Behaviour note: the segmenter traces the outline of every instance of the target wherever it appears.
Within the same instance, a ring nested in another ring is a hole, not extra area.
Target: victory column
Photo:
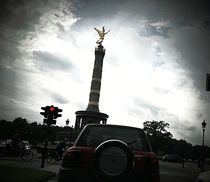
[[[105,29],[103,25],[102,30],[95,28],[94,28],[97,32],[99,35],[99,39],[95,42],[98,44],[95,49],[95,59],[92,77],[90,92],[89,97],[89,102],[86,110],[82,111],[77,111],[76,114],[75,131],[77,135],[86,124],[94,123],[99,124],[106,124],[106,123],[108,116],[107,114],[99,112],[99,104],[100,92],[101,82],[103,63],[103,59],[105,54],[105,50],[101,43],[103,42],[105,35],[110,31],[105,32]]]

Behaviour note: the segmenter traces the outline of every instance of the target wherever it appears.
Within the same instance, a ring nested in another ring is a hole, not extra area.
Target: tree
[[[27,120],[20,117],[16,118],[13,120],[13,132],[14,134],[17,133],[21,135],[21,137],[25,137],[25,132],[28,125],[28,124]]]
[[[1,120],[0,123],[0,140],[2,140],[10,138],[13,136],[13,132],[11,128],[12,128],[12,123],[11,121]]]
[[[167,123],[164,121],[156,121],[152,120],[154,121],[147,121],[143,123],[143,127],[144,125],[143,129],[147,134],[148,135],[153,136],[168,137],[172,138],[172,134],[165,129],[168,128],[169,128],[169,123]]]
[[[168,147],[167,146],[167,145],[170,141],[171,137],[172,139],[172,134],[166,130],[169,128],[169,124],[164,121],[156,121],[152,120],[154,121],[147,121],[143,123],[143,129],[146,133],[149,139],[154,152],[156,153],[160,153],[157,151],[162,151],[164,154]]]

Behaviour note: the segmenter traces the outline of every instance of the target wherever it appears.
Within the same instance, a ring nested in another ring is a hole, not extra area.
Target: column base
[[[106,124],[107,119],[109,116],[107,114],[95,111],[91,111],[83,110],[84,111],[79,111],[75,112],[76,116],[75,128],[75,132],[78,134],[82,129],[85,125],[90,124]]]

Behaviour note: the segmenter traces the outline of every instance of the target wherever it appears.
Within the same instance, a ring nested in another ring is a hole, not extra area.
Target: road
[[[185,163],[185,167],[183,168],[182,164],[178,163],[176,163],[164,162],[160,161],[160,175],[161,181],[159,182],[195,182],[197,175],[199,174],[200,170],[195,163]],[[0,163],[3,165],[7,165],[19,167],[24,167],[35,168],[40,169],[41,161],[41,160],[36,152],[35,153],[34,158],[33,160],[29,162],[25,162],[20,159],[10,158],[0,158]],[[45,168],[44,169],[53,171],[53,172],[57,173],[59,169],[60,162],[54,165],[49,165],[46,161],[45,166]],[[52,180],[48,182],[55,182],[56,180],[56,178],[55,178]]]
[[[185,163],[184,169],[181,163],[176,163],[164,162],[160,161],[160,172],[161,182],[195,182],[196,178],[200,171],[200,170],[195,163]]]

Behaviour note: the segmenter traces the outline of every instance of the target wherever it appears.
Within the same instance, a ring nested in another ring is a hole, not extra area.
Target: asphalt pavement
[[[200,172],[200,167],[199,169],[197,163],[187,162],[185,162],[184,167],[182,163],[178,163],[164,162],[160,161],[160,172],[161,182],[195,182],[197,177]],[[210,166],[205,166],[205,170],[210,170]]]
[[[160,161],[160,170],[161,182],[195,182],[195,180],[197,176],[200,172],[200,167],[199,169],[196,163],[194,163],[186,162],[184,166],[180,163],[176,163],[164,162]],[[45,164],[44,168],[41,168],[41,160],[38,154],[35,153],[34,158],[33,160],[28,162],[24,161],[19,158],[0,158],[0,161],[1,165],[17,167],[21,167],[25,168],[25,167],[29,168],[33,168],[41,170],[49,171],[55,173],[55,176],[52,178],[45,181],[52,182],[57,182],[57,176],[60,166],[61,162],[57,162],[56,164],[52,165],[48,164],[45,160]],[[210,166],[209,165],[206,169],[210,170]]]
[[[32,161],[24,161],[20,158],[16,157],[0,157],[0,164],[4,166],[8,166],[22,168],[29,168],[42,170],[47,171],[53,172],[56,175],[52,176],[54,178],[47,179],[42,181],[55,182],[57,182],[57,175],[60,167],[61,161],[56,163],[52,165],[48,164],[46,160],[45,163],[44,168],[41,168],[41,163],[40,154],[37,154],[34,150],[34,156]]]

